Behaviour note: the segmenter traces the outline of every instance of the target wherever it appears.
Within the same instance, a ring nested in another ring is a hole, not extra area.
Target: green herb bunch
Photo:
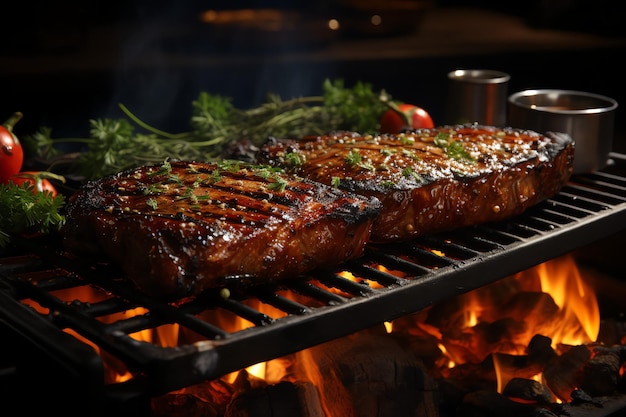
[[[370,133],[377,131],[380,116],[390,105],[390,98],[385,91],[375,92],[370,84],[359,82],[352,88],[345,87],[343,80],[327,80],[323,83],[323,95],[304,97],[283,100],[276,95],[268,95],[267,101],[258,107],[244,110],[235,108],[229,98],[202,92],[192,103],[192,114],[190,120],[190,131],[177,133],[165,132],[145,123],[121,103],[120,107],[127,118],[90,120],[90,136],[85,138],[52,138],[52,129],[45,127],[35,133],[24,138],[27,147],[39,157],[51,160],[60,154],[59,145],[63,143],[82,144],[78,157],[67,162],[69,171],[86,179],[94,179],[140,165],[160,163],[167,158],[184,160],[215,161],[224,157],[224,152],[229,145],[245,141],[257,147],[271,137],[295,137],[314,134],[322,134],[334,130],[347,130]]]
[[[65,222],[65,217],[61,214],[61,210],[65,203],[65,197],[60,194],[54,197],[49,193],[40,191],[34,192],[34,185],[27,183],[19,185],[9,183],[0,185],[0,248],[6,247],[13,236],[22,233],[47,233],[60,230]]]

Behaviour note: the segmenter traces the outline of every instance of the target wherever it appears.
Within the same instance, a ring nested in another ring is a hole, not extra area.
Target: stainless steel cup
[[[508,99],[508,124],[512,127],[534,130],[540,133],[545,133],[549,131],[565,133],[571,136],[575,143],[574,166],[574,173],[582,173],[593,172],[606,166],[612,149],[614,132],[614,119],[618,103],[612,98],[588,92],[556,89],[530,89],[511,94]]]
[[[511,75],[501,71],[485,69],[459,69],[448,73],[449,89],[447,100],[446,123],[451,124],[479,123],[484,125],[501,126],[506,125],[508,84]]]

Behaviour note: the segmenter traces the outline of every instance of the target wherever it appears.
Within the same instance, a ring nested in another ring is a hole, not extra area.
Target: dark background
[[[88,119],[123,116],[117,105],[122,102],[146,122],[168,131],[188,130],[192,101],[203,91],[232,97],[236,106],[243,108],[259,105],[270,91],[284,98],[320,94],[324,78],[342,78],[348,86],[359,80],[387,90],[395,99],[419,104],[430,112],[436,124],[445,124],[446,73],[457,68],[489,68],[511,73],[510,92],[528,88],[552,88],[575,89],[608,95],[626,104],[626,94],[618,61],[625,49],[626,37],[614,4],[607,1],[477,1],[468,6],[462,1],[407,1],[399,12],[392,1],[323,1],[294,6],[303,2],[277,1],[110,1],[76,2],[60,1],[17,1],[3,6],[5,16],[12,22],[1,29],[5,42],[0,54],[0,81],[2,85],[1,120],[18,110],[25,114],[15,130],[18,135],[30,134],[44,125],[52,128],[55,137],[88,135]],[[239,10],[247,8],[291,12],[297,20],[275,31],[258,25],[258,21],[221,25],[202,23],[197,17],[205,10]],[[617,115],[615,148],[622,151],[625,128],[620,108]],[[342,30],[330,32],[325,26],[329,18],[338,18]],[[379,14],[387,24],[375,28],[368,22],[371,14]]]

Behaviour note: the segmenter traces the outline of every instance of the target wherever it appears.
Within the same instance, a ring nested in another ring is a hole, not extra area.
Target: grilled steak
[[[258,153],[258,162],[284,167],[301,176],[366,196],[375,196],[382,202],[383,207],[373,227],[371,240],[379,242],[406,240],[420,235],[505,219],[521,213],[531,206],[557,193],[571,175],[573,167],[574,145],[570,137],[563,134],[551,134],[541,135],[532,131],[476,125],[472,124],[423,129],[396,135],[366,136],[351,132],[345,132],[299,139],[270,139]]]
[[[66,225],[62,231],[65,248],[78,254],[101,255],[119,265],[140,290],[149,295],[170,298],[196,294],[206,289],[229,285],[248,285],[276,281],[308,272],[321,266],[335,266],[343,261],[360,256],[370,235],[372,220],[380,206],[379,201],[350,193],[284,173],[274,168],[225,161],[221,163],[167,162],[161,166],[141,167],[87,183],[70,198],[66,207]]]

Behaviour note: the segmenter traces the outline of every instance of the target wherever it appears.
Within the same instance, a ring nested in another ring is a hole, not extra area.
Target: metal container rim
[[[511,77],[508,73],[496,70],[484,69],[457,69],[448,73],[448,79],[460,82],[466,82],[472,84],[500,84],[508,82]]]
[[[554,114],[572,115],[583,114],[589,114],[608,113],[618,108],[618,102],[614,99],[604,95],[584,91],[557,89],[528,89],[513,93],[507,98],[510,105],[539,112]],[[573,98],[595,99],[596,105],[589,106],[584,108],[580,107],[569,109],[563,108],[557,104],[551,105],[538,105],[525,100],[524,99],[535,97],[544,97],[551,96],[555,98],[567,96]]]

